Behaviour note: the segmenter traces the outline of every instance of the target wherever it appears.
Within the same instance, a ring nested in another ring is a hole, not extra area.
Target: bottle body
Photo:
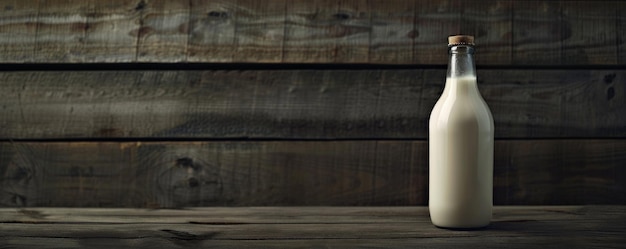
[[[438,227],[453,228],[477,228],[487,226],[491,220],[493,201],[493,158],[494,128],[493,117],[486,103],[478,91],[476,78],[473,69],[473,60],[470,56],[470,69],[458,74],[449,71],[443,94],[436,104],[431,114],[429,122],[429,210],[432,223]]]

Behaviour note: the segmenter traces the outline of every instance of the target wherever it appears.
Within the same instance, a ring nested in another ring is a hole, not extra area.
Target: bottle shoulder
[[[441,128],[446,129],[452,126],[473,127],[482,130],[492,130],[494,125],[493,117],[489,108],[485,101],[479,96],[470,97],[466,96],[452,96],[442,96],[437,102],[431,113],[429,124],[430,128]]]

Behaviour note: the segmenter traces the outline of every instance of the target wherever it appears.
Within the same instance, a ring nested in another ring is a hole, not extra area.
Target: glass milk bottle
[[[466,229],[483,227],[489,224],[492,216],[493,196],[493,162],[494,124],[492,115],[487,105],[478,90],[473,56],[474,50],[474,36],[459,35],[448,37],[449,61],[446,81],[444,91],[431,112],[429,123],[429,210],[432,223],[437,227]]]

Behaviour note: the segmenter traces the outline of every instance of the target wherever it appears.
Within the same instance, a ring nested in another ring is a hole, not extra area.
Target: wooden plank
[[[620,65],[626,64],[626,50],[626,34],[623,32],[617,32],[617,37],[616,41],[617,45],[617,63],[622,64]],[[616,13],[617,22],[615,30],[622,30],[626,29],[626,17],[619,14],[626,12],[626,4],[618,4],[616,9],[617,15]]]
[[[209,225],[214,224],[233,225],[256,224],[344,224],[348,223],[361,224],[390,223],[429,223],[427,207],[406,206],[390,207],[324,207],[300,206],[298,207],[202,207],[179,209],[141,209],[119,208],[60,208],[40,207],[15,209],[11,208],[0,208],[0,223],[78,223],[122,224],[129,223],[158,224],[189,224]],[[494,220],[520,219],[530,220],[567,219],[578,218],[582,215],[612,215],[619,214],[621,206],[494,206]]]
[[[592,247],[619,248],[625,242],[626,214],[625,206],[594,206],[586,207],[526,206],[522,207],[495,207],[493,223],[486,229],[471,231],[464,231],[440,229],[431,225],[426,207],[380,207],[314,208],[309,207],[273,208],[258,213],[258,208],[211,208],[180,211],[155,210],[59,209],[0,210],[3,228],[0,232],[1,244],[9,247],[32,248],[80,248],[106,245],[122,247],[145,248],[197,247],[202,246],[225,248],[259,247],[268,248],[300,248],[321,247],[344,248],[364,247],[373,248],[410,248],[427,246],[433,248],[477,247],[484,248],[526,248],[539,245],[549,248],[588,248]],[[195,222],[196,217],[216,217],[215,213],[223,215],[214,222],[204,223]],[[290,219],[312,216],[318,218],[311,223],[292,223]],[[53,214],[70,212],[82,215],[79,219],[69,215],[58,217]],[[220,223],[221,219],[233,219],[242,223]],[[179,216],[182,212],[192,218],[186,219]],[[388,221],[403,218],[407,221],[401,222]],[[120,220],[109,224],[108,220]],[[136,216],[144,218],[137,221]],[[347,214],[356,216],[342,217]],[[163,219],[170,222],[158,222]]]
[[[418,33],[414,30],[415,16],[415,1],[406,1],[398,0],[394,1],[384,0],[373,0],[369,2],[371,14],[371,32],[369,58],[370,63],[404,64],[412,62],[414,39]]]
[[[0,153],[0,173],[5,176],[1,181],[0,206],[146,207],[314,205],[425,205],[427,200],[427,141],[354,141],[332,142],[226,142],[146,142],[38,143],[34,142],[2,143]],[[496,204],[536,205],[591,204],[625,204],[626,191],[623,162],[626,158],[626,140],[498,140],[495,147],[494,200]]]
[[[335,224],[358,223],[366,224],[383,223],[417,223],[420,216],[427,215],[421,207],[395,207],[383,210],[374,208],[356,207],[319,207],[301,206],[296,208],[274,207],[195,207],[180,209],[139,209],[117,208],[30,208],[24,209],[0,208],[0,223],[54,223],[58,222],[69,223],[79,223],[121,224],[130,223],[157,224],[195,224],[202,225],[221,224],[225,225],[262,224]],[[585,212],[581,206],[555,206],[553,207],[544,207],[545,210],[562,211],[552,217],[564,217]],[[536,216],[539,210],[523,210],[518,207],[515,213],[519,216]],[[517,207],[498,207],[506,212]]]
[[[368,0],[341,0],[339,4],[338,12],[332,16],[339,22],[332,26],[329,34],[334,37],[336,46],[333,52],[334,56],[334,62],[349,63],[365,63],[369,62],[369,52],[370,48],[372,27],[371,22],[371,13]]]
[[[557,65],[563,62],[562,57],[562,45],[564,25],[561,19],[561,1],[513,1],[514,14],[513,21],[513,52],[512,56],[513,64],[522,65]],[[573,28],[570,26],[568,30]]]
[[[84,62],[113,63],[137,62],[137,49],[139,34],[139,30],[141,27],[141,14],[145,6],[145,1],[109,0],[104,1],[92,0],[93,12],[88,13],[87,20],[87,26],[83,27],[85,30],[77,30],[77,32],[85,33],[85,38],[83,42],[84,54],[80,55],[75,56],[84,58],[82,59],[75,59]],[[45,43],[38,40],[37,43]],[[50,51],[53,53],[59,52],[57,51]]]
[[[563,238],[532,235],[523,238],[515,237],[478,239],[474,237],[447,239],[442,238],[398,239],[322,239],[318,238],[312,239],[274,240],[216,240],[204,239],[204,236],[191,236],[194,240],[184,236],[174,237],[165,232],[160,233],[154,232],[161,235],[148,235],[142,232],[140,236],[129,238],[119,237],[95,238],[85,237],[75,238],[47,237],[25,238],[21,236],[7,236],[7,245],[20,248],[75,248],[96,247],[100,245],[105,245],[124,248],[125,247],[153,249],[158,248],[193,247],[199,246],[222,248],[334,248],[418,248],[426,246],[430,248],[444,248],[448,249],[468,246],[478,248],[517,248],[521,249],[539,245],[543,248],[557,249],[565,247],[572,248],[621,248],[623,241],[619,239],[620,233],[597,238],[585,236],[575,241],[570,240],[570,237]],[[133,228],[121,228],[125,230]]]
[[[623,195],[616,193],[626,190],[622,184],[626,182],[624,176],[619,175],[619,161],[625,157],[619,150],[623,150],[624,140],[563,140],[549,141],[543,140],[531,141],[506,141],[496,142],[496,146],[502,147],[495,150],[496,154],[494,164],[494,198],[496,203],[500,200],[511,200],[513,204],[569,204],[578,203],[593,204],[602,203],[605,198],[611,199],[614,193],[616,198]],[[626,199],[622,200],[615,203],[623,203]]]
[[[238,7],[235,40],[237,49],[233,59],[238,62],[281,62],[283,57],[283,50],[285,35],[285,4],[285,0],[237,0]]]
[[[375,142],[365,143],[310,143],[306,142],[282,143],[247,143],[228,142],[224,143],[77,143],[25,144],[26,147],[8,147],[2,160],[8,168],[2,171],[14,177],[3,181],[2,205],[53,206],[62,205],[95,206],[152,206],[163,207],[217,205],[303,205],[307,204],[328,205],[364,205],[376,199],[370,192],[376,187],[379,191],[390,192],[395,189],[405,189],[390,195],[381,194],[385,200],[389,198],[402,199],[403,192],[421,188],[417,186],[399,186],[383,178],[378,180],[379,187],[373,185],[375,163]],[[406,168],[417,166],[405,164],[397,167]],[[25,157],[13,158],[17,153]],[[343,153],[358,155],[345,157]],[[403,154],[410,155],[406,147]],[[82,155],[92,155],[81,160]],[[36,186],[47,186],[42,189]]]
[[[294,0],[292,1],[286,1],[286,19],[283,61],[289,63],[302,62],[306,63],[321,62],[334,62],[336,53],[336,37],[343,37],[350,34],[348,28],[341,26],[341,22],[350,17],[345,14],[338,13],[339,2],[332,0],[315,1],[301,0]]]
[[[578,65],[599,64],[615,64],[618,62],[615,44],[617,40],[616,20],[618,15],[624,15],[615,11],[618,5],[624,6],[624,2],[606,1],[597,1],[595,2],[563,2],[562,5],[562,64],[569,65],[574,64]]]
[[[187,62],[232,62],[235,51],[235,43],[236,35],[235,35],[237,16],[233,13],[237,13],[236,1],[223,0],[211,1],[195,0],[191,0],[191,10],[189,24],[189,32]]]
[[[624,133],[626,125],[618,118],[625,109],[619,98],[626,95],[618,82],[624,82],[625,77],[617,78],[619,74],[614,74],[609,72],[576,70],[567,71],[551,70],[542,72],[541,70],[527,70],[513,71],[509,74],[500,74],[505,71],[488,71],[482,70],[479,76],[479,87],[483,96],[487,101],[499,125],[507,122],[518,123],[513,129],[518,131],[496,132],[499,137],[505,137],[509,134],[519,133],[525,135],[511,136],[520,138],[527,137],[578,137],[577,131],[584,130],[587,124],[605,123],[596,127],[599,131],[618,123],[620,123],[616,128],[617,133]],[[522,102],[529,101],[533,103],[532,109],[527,109],[518,104]],[[600,103],[597,108],[591,108],[593,102]],[[518,87],[526,89],[523,91],[515,91]],[[500,88],[487,88],[492,84]],[[531,77],[533,80],[516,80]],[[546,129],[535,129],[540,126]],[[588,76],[590,80],[582,80]],[[561,87],[567,86],[567,90]],[[619,137],[623,136],[615,134]]]
[[[196,240],[196,244],[208,246],[212,241],[237,240],[287,240],[366,239],[386,241],[412,238],[416,244],[421,239],[435,238],[453,240],[460,237],[473,237],[471,241],[476,244],[479,239],[469,231],[453,232],[436,228],[431,225],[422,225],[420,231],[416,231],[420,224],[406,224],[400,223],[390,224],[381,223],[377,224],[281,224],[243,225],[201,226],[192,226],[184,224],[150,225],[142,224],[106,225],[92,224],[91,229],[85,230],[86,224],[64,224],[60,226],[56,224],[3,224],[8,231],[2,233],[10,238],[23,237],[19,234],[27,234],[31,237],[73,238],[78,239],[84,237],[93,239],[100,238],[132,239],[137,238],[155,238],[179,240]],[[576,227],[557,234],[568,238],[530,235],[529,245],[537,239],[544,243],[552,241],[562,243],[570,239],[576,239],[576,242],[584,242],[591,239],[591,235],[582,233],[590,231],[583,229],[585,224],[600,225],[597,221],[578,221],[569,226]],[[609,229],[603,237],[614,243],[621,240],[618,236],[624,233]],[[483,242],[490,241],[496,242],[498,235],[489,236],[488,232],[482,231]],[[504,231],[501,235],[520,238],[525,235],[514,235],[520,231]],[[581,237],[567,236],[570,232],[576,235],[581,235]],[[558,223],[553,221],[559,225],[568,224],[562,221]],[[536,226],[541,221],[530,222]],[[589,240],[587,246],[593,243]],[[569,241],[574,245],[574,241]],[[608,219],[600,219],[604,221]]]
[[[429,0],[416,0],[416,13],[414,46],[413,51],[413,59],[414,63],[423,64],[447,64],[449,60],[447,49],[447,36],[455,34],[459,34],[461,30],[461,5],[460,1],[454,0],[431,1]]]
[[[4,1],[5,11],[0,11],[0,48],[4,51],[0,56],[0,63],[22,63],[79,62],[96,63],[139,62],[220,62],[268,63],[356,63],[445,65],[447,61],[446,36],[462,32],[474,34],[480,47],[476,60],[482,65],[608,65],[623,64],[618,55],[623,46],[619,28],[623,19],[618,13],[625,5],[620,1],[545,1],[501,0],[479,1],[439,0],[386,1],[346,0],[304,1],[266,0],[262,1],[234,0],[204,1],[123,0],[97,1],[54,0],[50,1]]]
[[[474,0],[470,1],[462,1],[461,16],[461,33],[466,34],[474,34],[477,46],[475,62],[479,65],[489,64],[508,65],[512,63],[512,46],[513,32],[512,23],[513,3],[508,0],[491,0],[487,1],[481,0]]]
[[[187,60],[187,49],[189,33],[190,5],[189,1],[152,0],[145,3],[141,8],[141,27],[132,31],[138,36],[137,53],[137,61],[142,62],[152,62],[156,61],[163,62],[182,62]]]
[[[287,1],[286,12],[286,29],[283,62],[348,63],[367,63],[369,59],[370,41],[372,29],[369,5],[366,0],[341,0],[313,1],[300,0],[296,1]]]
[[[87,31],[89,27],[87,13],[92,12],[92,7],[89,1],[70,0],[54,0],[50,1],[40,1],[37,23],[35,51],[33,60],[39,62],[79,62],[83,59],[82,55],[86,52],[84,46]]]
[[[96,138],[234,138],[337,139],[365,138],[372,139],[400,138],[405,139],[423,139],[427,137],[427,119],[443,88],[445,70],[437,69],[417,70],[280,70],[224,71],[30,71],[0,72],[0,109],[0,139]],[[626,70],[479,70],[480,89],[494,115],[497,138],[594,137],[618,138],[626,136],[626,117],[622,115],[626,107]]]
[[[7,62],[16,61],[25,62],[32,62],[35,50],[34,46],[36,39],[36,33],[38,22],[39,1],[5,0],[0,5],[2,11],[0,17],[0,62]]]

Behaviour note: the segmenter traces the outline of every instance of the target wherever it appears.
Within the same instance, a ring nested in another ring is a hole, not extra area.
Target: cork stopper
[[[475,46],[474,45],[474,37],[470,35],[453,35],[448,37],[448,46],[465,45]]]

